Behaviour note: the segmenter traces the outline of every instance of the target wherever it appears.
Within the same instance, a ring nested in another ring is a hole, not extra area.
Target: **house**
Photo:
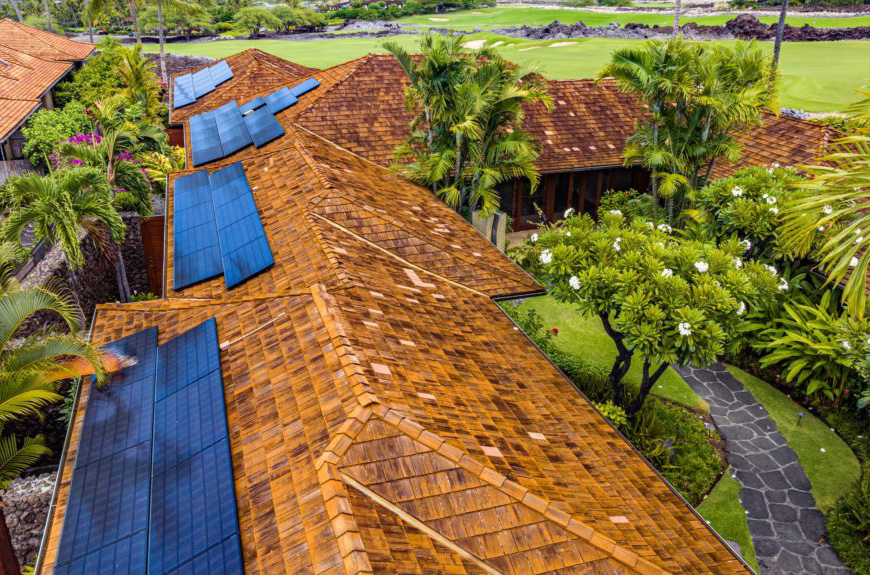
[[[27,119],[41,107],[53,109],[52,89],[73,70],[80,66],[95,48],[92,44],[78,42],[8,19],[1,19],[0,24],[0,161],[5,163],[23,160],[22,151],[24,139],[20,129]]]
[[[541,105],[528,106],[524,127],[541,145],[539,169],[543,177],[539,191],[532,195],[527,181],[510,182],[501,187],[502,209],[513,218],[515,230],[532,229],[538,224],[538,207],[549,221],[560,220],[568,206],[579,212],[595,212],[605,190],[646,189],[649,181],[648,171],[637,165],[625,166],[622,154],[626,140],[633,133],[636,121],[646,112],[644,106],[629,95],[620,93],[608,82],[597,83],[592,80],[560,80],[548,82],[555,108],[549,112]],[[404,104],[405,75],[394,58],[386,55],[369,54],[358,59],[318,72],[325,89],[307,94],[305,100],[276,116],[282,124],[294,122],[366,158],[383,165],[389,165],[393,158],[395,147],[408,136],[408,124],[415,114],[406,110]],[[744,155],[737,165],[721,161],[714,165],[712,176],[723,177],[745,165],[796,164],[811,162],[827,149],[828,143],[837,136],[833,128],[820,124],[765,112],[763,124],[739,136]],[[274,73],[264,71],[262,65],[226,83],[223,89],[208,95],[204,101],[209,105],[235,100],[241,103],[275,90],[281,83],[270,84]],[[226,61],[279,60],[255,49],[231,57]],[[172,123],[183,124],[193,111],[202,109],[198,101],[187,113],[183,107],[171,115]],[[296,67],[283,82],[289,85],[308,76],[297,64],[285,63],[284,67]],[[228,158],[243,157],[251,149]]]
[[[98,391],[90,381],[81,386],[38,569],[44,575],[90,571],[167,573],[490,573],[750,574],[736,555],[497,307],[495,300],[543,292],[543,288],[428,191],[298,125],[289,125],[281,142],[234,160],[172,174],[167,197],[167,285],[192,253],[184,229],[198,229],[185,179],[205,171],[214,187],[226,169],[244,173],[273,262],[228,290],[225,277],[206,279],[151,302],[100,305],[93,319],[92,336],[97,343],[151,341],[137,364]],[[155,418],[134,416],[143,396],[121,392],[149,377],[157,379]],[[223,397],[222,403],[190,381],[209,370]],[[162,473],[166,459],[186,461],[179,472]],[[167,412],[160,409],[175,393],[188,393]],[[152,434],[137,435],[155,421]]]

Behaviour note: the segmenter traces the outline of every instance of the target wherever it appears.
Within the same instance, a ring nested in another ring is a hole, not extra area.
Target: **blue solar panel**
[[[225,157],[251,144],[252,140],[238,107],[234,100],[214,110],[215,120],[217,125],[222,149]]]
[[[204,68],[192,74],[194,92],[196,100],[215,90],[215,84],[212,78],[212,74],[210,68]]]
[[[173,253],[173,289],[179,290],[196,283],[222,274],[223,270],[208,176],[207,172],[203,170],[174,180],[173,217],[174,248]]]
[[[191,117],[189,125],[190,127],[190,136],[192,155],[192,165],[197,166],[222,158],[224,155],[222,148],[218,129],[213,111],[210,111],[205,113]]]
[[[319,81],[312,77],[289,89],[293,95],[297,97],[310,91],[316,88],[320,85]]]
[[[108,345],[120,355],[136,358],[136,364],[112,374],[108,383],[101,390],[93,386],[88,398],[85,418],[75,464],[76,468],[82,467],[151,439],[157,343],[157,328],[149,328]]]
[[[284,129],[276,119],[268,107],[264,106],[242,117],[255,146],[259,148],[284,134]]]
[[[222,60],[209,68],[211,72],[213,82],[215,86],[217,86],[233,77],[233,73],[226,61]]]
[[[182,565],[176,570],[167,572],[167,575],[211,575],[219,573],[223,575],[243,575],[244,571],[241,559],[239,536],[232,536],[224,541],[221,545],[212,547],[204,554]]]
[[[159,348],[157,371],[156,400],[159,401],[198,380],[219,367],[219,353],[215,319],[210,319],[165,343]]]
[[[265,99],[267,105],[272,114],[276,114],[289,107],[297,103],[298,99],[288,88],[284,87],[279,90],[268,95]]]
[[[210,175],[210,181],[223,263],[226,288],[231,288],[272,265],[274,261],[242,164],[238,162]]]
[[[125,538],[89,553],[70,562],[57,565],[54,569],[55,575],[90,575],[100,573],[110,573],[114,575],[145,575],[147,562],[146,552],[147,542],[147,530],[142,530],[132,536]]]
[[[243,115],[248,112],[255,110],[265,105],[266,105],[266,99],[261,96],[254,99],[239,107],[239,112]]]
[[[185,74],[175,78],[173,82],[173,108],[178,108],[193,103],[196,99],[194,91],[193,78],[191,74]]]

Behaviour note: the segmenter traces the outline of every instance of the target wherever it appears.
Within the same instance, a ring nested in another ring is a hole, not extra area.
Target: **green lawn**
[[[818,508],[826,512],[849,487],[860,478],[861,471],[858,459],[846,443],[823,422],[809,413],[801,406],[792,401],[789,397],[765,382],[733,366],[727,368],[765,408],[790,446],[795,450],[812,485],[812,490]],[[806,414],[799,426],[798,411]]]
[[[780,101],[781,105],[819,112],[839,111],[856,99],[855,90],[870,81],[870,42],[847,41],[843,42],[788,43],[783,46],[781,61],[782,81]],[[499,48],[506,57],[516,62],[539,64],[548,77],[559,79],[594,77],[616,48],[639,44],[638,40],[587,38],[568,40],[574,44],[551,48],[552,44],[566,41],[529,41],[483,33],[469,38],[496,38],[504,43]],[[371,52],[383,52],[383,38],[343,38],[308,42],[279,40],[239,40],[212,42],[167,44],[166,49],[174,53],[207,56],[217,58],[225,57],[251,47],[255,47],[301,64],[322,68],[338,64]],[[409,48],[416,46],[417,38],[411,34],[390,38]],[[765,49],[772,50],[772,43],[761,43]],[[156,46],[148,45],[146,49],[156,50]]]
[[[754,549],[747,524],[746,515],[739,500],[740,483],[730,475],[732,468],[728,468],[725,473],[707,497],[697,508],[698,513],[707,520],[716,532],[726,540],[733,541],[740,545],[743,558],[758,574],[759,570]]]
[[[460,30],[487,30],[521,25],[540,26],[558,19],[561,23],[572,24],[581,21],[588,26],[600,26],[615,22],[622,24],[630,23],[640,23],[650,25],[673,25],[673,16],[666,13],[657,14],[641,13],[611,13],[565,9],[553,9],[519,6],[500,6],[502,7],[413,16],[398,20],[401,24],[414,25],[424,28],[432,27],[449,28]],[[865,16],[846,18],[809,18],[789,15],[786,22],[794,26],[809,24],[816,27],[853,27],[870,25],[870,16]],[[722,25],[736,16],[732,14],[692,18],[684,18],[683,22],[693,22],[705,25]],[[757,16],[765,24],[772,24],[779,20],[777,14]]]
[[[577,312],[575,306],[560,303],[548,296],[543,296],[528,299],[521,305],[521,309],[534,309],[543,319],[546,328],[558,328],[557,345],[565,351],[574,353],[592,364],[609,369],[612,365],[616,355],[616,350],[612,341],[605,333],[599,319],[595,317],[584,317]],[[685,382],[673,369],[669,369],[659,381],[653,391],[656,395],[695,409],[707,412],[710,408],[704,401],[697,397]],[[632,380],[639,383],[641,376],[641,365],[635,361],[627,376]]]

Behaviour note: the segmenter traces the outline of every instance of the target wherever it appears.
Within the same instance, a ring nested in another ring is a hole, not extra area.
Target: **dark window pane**
[[[553,219],[558,221],[564,218],[564,212],[569,208],[568,198],[570,190],[570,174],[558,174],[556,179],[554,194],[553,215]]]
[[[500,210],[513,217],[513,211],[514,191],[515,181],[511,180],[511,181],[501,183],[496,188],[498,192],[500,200]]]
[[[520,220],[520,224],[527,228],[536,225],[540,220],[535,206],[541,204],[544,198],[541,186],[537,189],[533,197],[530,193],[530,186],[529,181],[525,180],[520,183],[520,188],[522,196]]]

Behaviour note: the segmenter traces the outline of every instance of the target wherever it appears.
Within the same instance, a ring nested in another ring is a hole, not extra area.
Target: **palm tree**
[[[681,0],[675,0],[674,24],[672,34],[673,38],[679,36],[680,28],[681,6]]]
[[[160,85],[154,73],[155,64],[142,53],[143,47],[140,43],[130,47],[118,47],[118,53],[120,57],[120,61],[116,69],[122,80],[123,89],[122,94],[129,102],[141,104],[144,110],[153,117],[162,103],[160,99]]]
[[[183,0],[145,0],[150,4],[156,6],[158,23],[159,47],[160,76],[163,83],[168,85],[168,76],[165,59],[165,47],[164,10],[169,9],[180,14],[197,14],[203,11],[202,7],[209,4],[209,2],[186,2]]]
[[[19,22],[23,22],[23,17],[21,9],[19,4],[19,0],[8,0],[9,3],[13,8],[16,14],[16,16]]]
[[[87,166],[74,169],[64,169],[45,176],[34,174],[23,176],[10,181],[8,185],[11,202],[10,213],[0,229],[0,233],[7,241],[20,242],[21,231],[29,224],[33,224],[37,237],[44,238],[62,249],[67,261],[76,298],[81,286],[77,271],[83,264],[82,237],[95,242],[104,258],[114,260],[119,286],[119,293],[122,301],[130,301],[129,287],[117,256],[119,250],[118,245],[123,241],[125,229],[123,221],[112,204],[112,192],[103,169]]]
[[[771,81],[775,81],[775,75],[778,66],[785,23],[789,2],[789,0],[782,0],[781,9],[779,19],[777,26],[771,69]]]
[[[128,6],[133,22],[136,40],[137,45],[141,45],[141,33],[140,24],[138,18],[138,13],[136,4],[136,0],[127,0]]]
[[[51,17],[49,0],[44,0],[44,6],[46,22],[47,30],[48,32],[52,32],[52,22]]]

